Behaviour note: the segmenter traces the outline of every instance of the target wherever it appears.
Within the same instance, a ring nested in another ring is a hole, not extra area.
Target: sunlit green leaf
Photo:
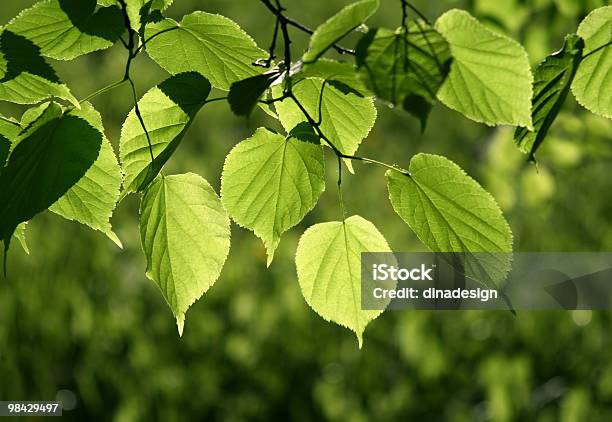
[[[66,86],[62,84],[53,69],[40,54],[39,48],[27,39],[8,30],[0,30],[0,99],[21,104],[33,104],[54,97],[66,100],[79,107],[78,101]]]
[[[126,8],[131,27],[136,31],[139,32],[143,23],[146,23],[148,15],[155,11],[163,11],[172,4],[173,0],[126,0]]]
[[[422,242],[434,252],[484,253],[474,260],[466,260],[467,265],[479,264],[479,268],[468,268],[470,275],[483,282],[500,282],[509,270],[510,256],[507,252],[511,252],[513,240],[511,231],[501,211],[492,196],[453,162],[441,156],[425,154],[418,154],[410,160],[409,175],[392,169],[386,172],[390,200],[396,213],[408,224]]]
[[[122,178],[121,171],[111,144],[105,136],[101,117],[91,104],[83,102],[81,111],[71,111],[70,114],[80,117],[101,133],[103,137],[98,157],[79,181],[73,186],[56,202],[51,206],[50,210],[68,219],[77,221],[105,234],[121,248],[121,242],[113,231],[109,220],[116,206],[119,196]]]
[[[44,0],[23,11],[7,25],[7,29],[12,32],[29,40],[39,48],[42,55],[56,59],[69,60],[84,54],[111,47],[119,38],[123,30],[123,17],[119,8],[115,6],[103,8],[96,11],[96,0]]]
[[[330,81],[337,81],[345,85],[351,89],[364,96],[372,96],[372,94],[367,88],[362,80],[358,76],[356,67],[350,63],[322,58],[313,63],[303,65],[299,72],[291,77],[295,84],[302,79],[311,78],[318,78]]]
[[[167,71],[173,74],[189,71],[196,71],[207,77],[213,86],[227,91],[232,83],[262,73],[263,68],[252,65],[256,60],[266,56],[265,52],[258,47],[251,37],[247,34],[233,21],[223,16],[199,12],[195,12],[184,16],[180,23],[168,18],[146,26],[147,51],[151,58]]]
[[[303,55],[303,62],[312,62],[316,60],[331,47],[337,42],[360,25],[378,9],[379,4],[379,0],[361,0],[347,6],[318,27],[310,39],[309,50]]]
[[[125,176],[124,181],[124,188],[128,193],[144,189],[148,183],[152,181],[179,145],[197,112],[205,103],[211,87],[208,81],[202,76],[194,72],[190,72],[172,76],[157,86],[150,89],[138,102],[142,118],[150,138],[154,160],[152,164],[151,152],[145,132],[136,114],[135,109],[131,110],[122,127],[120,141],[120,157]]]
[[[584,42],[581,38],[575,35],[568,35],[561,50],[549,56],[535,69],[534,96],[532,103],[532,117],[534,129],[533,131],[520,127],[516,129],[514,138],[522,152],[529,154],[529,159],[533,161],[535,152],[539,148],[552,124],[557,116],[567,96],[575,74],[582,57]]]
[[[579,103],[592,112],[608,118],[612,118],[612,95],[611,91],[612,83],[612,6],[604,6],[593,11],[583,20],[578,29],[578,35],[585,40],[584,59],[578,69],[572,87],[572,91]]]
[[[383,310],[361,310],[361,252],[391,252],[384,237],[371,222],[355,215],[342,222],[332,222],[317,224],[309,228],[301,237],[297,248],[296,259],[298,279],[304,298],[314,311],[326,320],[334,322],[355,332],[361,348],[363,341],[363,333],[367,324],[381,314]]]
[[[230,248],[230,233],[229,220],[219,198],[210,185],[200,176],[189,173],[157,178],[146,190],[142,199],[140,210],[140,229],[142,245],[147,259],[147,276],[157,284],[176,318],[179,334],[182,335],[186,310],[212,286],[219,276]]]
[[[447,106],[458,111],[472,120],[490,125],[507,124],[532,128],[531,116],[532,78],[528,56],[523,47],[515,41],[503,35],[490,31],[467,12],[459,10],[452,10],[447,12],[437,20],[435,27],[449,42],[453,59],[450,73],[438,94],[438,98]]]
[[[393,104],[401,106],[420,120],[423,128],[439,89],[448,74],[452,59],[448,42],[433,28],[422,21],[409,21],[407,33],[403,26],[394,31],[385,28],[371,29],[360,41],[356,50],[358,67],[362,78],[377,97]]]
[[[6,165],[0,173],[0,236],[3,240],[6,248],[15,229],[21,222],[27,221],[54,203],[81,179],[97,158],[102,144],[103,135],[75,110],[64,114],[61,107],[51,102],[37,120],[20,135]]]
[[[300,222],[307,213],[314,207],[325,187],[324,172],[324,156],[321,146],[301,141],[291,137],[287,138],[263,128],[259,128],[253,136],[235,146],[226,158],[222,176],[221,195],[223,203],[229,214],[236,223],[253,231],[263,241],[268,253],[268,265],[272,262],[273,256],[283,233]]]
[[[308,78],[295,83],[292,89],[295,96],[315,122],[320,122],[320,128],[324,134],[342,153],[351,155],[356,152],[362,140],[367,136],[374,124],[377,114],[372,98],[364,96],[344,84],[337,82],[325,82],[318,78]],[[307,121],[302,111],[290,97],[275,104],[280,120],[284,128],[289,131],[300,123]],[[282,86],[274,86],[273,92],[275,97],[279,97],[282,93]],[[351,163],[347,162],[348,167],[352,170]]]

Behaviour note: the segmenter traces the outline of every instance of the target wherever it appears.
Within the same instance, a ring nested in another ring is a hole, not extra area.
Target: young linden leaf
[[[356,50],[356,59],[361,77],[378,98],[385,100],[395,105],[399,105],[419,119],[423,129],[432,106],[435,102],[438,91],[449,72],[452,59],[449,44],[434,28],[421,21],[411,21],[408,25],[408,33],[402,26],[394,31],[385,28],[371,29],[360,41]]]
[[[490,31],[467,12],[459,10],[451,10],[442,15],[436,22],[435,27],[449,42],[453,59],[449,75],[438,93],[438,98],[447,106],[463,114],[472,120],[490,125],[506,124],[526,127],[532,129],[531,115],[532,77],[528,56],[523,47],[515,41],[507,37]]]
[[[0,30],[0,99],[20,104],[33,104],[54,97],[70,101],[76,108],[80,107],[78,101],[71,93],[67,86],[62,84],[53,69],[40,54],[40,49],[29,40],[8,30]]]
[[[84,120],[102,134],[102,141],[98,157],[79,181],[73,186],[57,201],[49,209],[53,212],[62,216],[67,219],[77,221],[105,234],[120,247],[122,247],[120,240],[112,230],[109,220],[118,201],[122,179],[121,171],[112,147],[109,141],[104,135],[104,130],[101,117],[90,103],[82,103],[82,109],[69,111],[68,115],[76,116]]]
[[[578,35],[584,39],[585,46],[583,54],[584,58],[579,67],[572,86],[572,91],[578,102],[592,112],[607,118],[612,118],[612,94],[609,93],[612,86],[612,6],[604,6],[593,11],[583,20],[578,29]]]
[[[367,324],[381,314],[383,310],[361,310],[361,252],[391,252],[385,239],[372,223],[359,216],[353,216],[342,222],[332,222],[317,224],[309,228],[300,238],[296,255],[296,263],[298,279],[303,296],[310,307],[325,320],[334,322],[355,332],[361,349],[363,341],[363,333]]]
[[[248,116],[257,104],[259,100],[270,86],[281,74],[277,71],[272,71],[267,73],[255,76],[233,83],[230,88],[228,96],[228,101],[233,112],[239,116]]]
[[[321,146],[298,140],[292,137],[287,138],[263,128],[259,128],[253,136],[240,143],[230,152],[225,161],[221,182],[221,195],[224,207],[236,223],[253,231],[263,241],[268,253],[268,266],[272,261],[274,253],[283,233],[300,222],[303,218],[316,204],[325,187],[324,172],[324,155]]]
[[[360,25],[378,9],[379,4],[379,0],[361,0],[347,6],[318,27],[310,39],[309,50],[303,55],[303,62],[307,63],[315,61],[337,42]]]
[[[411,159],[408,174],[390,170],[386,173],[390,200],[395,211],[411,228],[422,242],[434,252],[458,252],[473,255],[477,258],[467,260],[466,264],[477,268],[466,268],[470,275],[487,284],[500,282],[504,278],[510,267],[510,255],[506,253],[512,251],[513,238],[508,224],[493,197],[453,162],[441,156],[425,154],[418,154]]]
[[[172,74],[189,71],[196,71],[207,77],[214,87],[224,90],[228,90],[232,83],[262,73],[263,69],[252,64],[259,58],[263,57],[267,54],[258,47],[251,37],[247,34],[233,21],[225,17],[198,11],[185,16],[180,23],[168,18],[146,25],[145,32],[147,43],[147,51],[150,57],[163,68]]]
[[[157,86],[150,89],[138,102],[141,115],[150,138],[154,160],[152,164],[150,149],[146,135],[134,109],[130,111],[122,127],[120,139],[120,157],[125,176],[124,181],[124,188],[126,192],[133,192],[143,190],[148,183],[152,181],[179,145],[196,114],[206,101],[211,89],[210,83],[202,76],[195,72],[188,72],[170,77]]]
[[[37,46],[43,56],[61,60],[68,60],[97,50],[101,50],[111,47],[119,38],[123,31],[123,17],[120,9],[116,6],[101,8],[96,11],[96,0],[44,0],[23,11],[7,25],[7,29],[13,33],[25,38]]]
[[[307,78],[295,83],[292,89],[295,96],[312,118],[321,122],[320,129],[342,153],[350,155],[354,154],[362,141],[368,134],[375,123],[377,112],[372,98],[364,96],[341,83],[329,82],[324,83],[324,79],[314,78]],[[283,127],[289,131],[301,123],[307,121],[302,111],[290,97],[274,104]],[[275,98],[282,94],[282,87],[278,85],[273,88],[273,94]],[[352,172],[350,161],[346,164]]]
[[[182,335],[186,310],[212,286],[219,276],[229,251],[230,243],[230,222],[218,196],[208,182],[196,174],[188,173],[157,178],[144,192],[140,208],[140,229],[142,245],[147,259],[147,268],[146,275],[159,286],[176,319],[179,335]]]
[[[18,137],[7,164],[0,173],[0,237],[4,242],[6,251],[15,228],[22,222],[27,221],[54,203],[79,181],[98,157],[103,138],[102,133],[76,112],[64,113],[59,105],[50,102],[36,121],[32,123]]]
[[[581,60],[584,42],[578,35],[568,35],[565,40],[565,44],[561,50],[549,56],[535,69],[534,96],[532,103],[532,117],[534,129],[533,131],[520,127],[515,130],[514,138],[521,151],[529,155],[529,159],[533,162],[535,153],[543,141],[548,131],[558,114],[567,96],[575,74]]]
[[[163,11],[172,4],[173,0],[126,0],[126,9],[130,25],[135,31],[140,32],[142,25],[146,24],[147,18],[153,11]]]

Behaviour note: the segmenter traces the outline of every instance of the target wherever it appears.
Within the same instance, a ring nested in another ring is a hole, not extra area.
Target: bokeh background
[[[612,321],[610,312],[519,312],[395,311],[384,314],[368,326],[362,351],[351,332],[319,318],[302,299],[293,262],[298,238],[310,224],[338,219],[334,161],[330,154],[327,189],[315,210],[298,226],[284,235],[272,266],[267,270],[264,247],[253,234],[233,225],[231,253],[219,280],[188,312],[184,336],[179,339],[173,317],[154,283],[144,278],[145,262],[138,234],[138,196],[129,196],[118,208],[111,222],[125,247],[121,251],[103,235],[49,213],[40,214],[28,225],[29,256],[15,242],[9,255],[10,278],[0,281],[0,400],[62,400],[69,409],[64,416],[72,420],[161,421],[190,420],[321,420],[344,421],[387,420],[612,421]],[[612,152],[612,123],[582,110],[570,96],[539,155],[537,170],[512,144],[512,128],[491,128],[472,122],[440,105],[433,110],[426,133],[421,134],[416,119],[379,103],[379,119],[359,153],[406,166],[413,154],[423,151],[445,155],[463,167],[497,197],[512,227],[517,251],[612,251]],[[466,8],[490,26],[523,42],[534,65],[562,46],[562,40],[589,11],[608,2],[601,0],[423,0],[414,2],[431,20],[452,7]],[[278,124],[259,111],[248,120],[233,117],[226,102],[206,104],[168,167],[167,174],[191,171],[201,174],[218,190],[223,159],[232,147],[262,125],[280,129]],[[395,251],[424,250],[412,232],[390,208],[382,169],[355,163],[357,175],[345,178],[345,198],[349,214],[359,214],[375,223]],[[79,98],[121,77],[126,53],[120,45],[67,63],[52,62],[61,77]],[[176,18],[198,9],[230,16],[267,49],[274,20],[257,0],[176,0],[167,13]],[[117,147],[121,124],[133,104],[127,85],[94,99],[93,103],[103,116],[108,136]],[[343,0],[310,1],[284,0],[289,15],[314,28],[349,1]],[[167,75],[143,54],[133,65],[140,95]],[[369,25],[398,26],[400,16],[399,0],[382,0],[380,10]],[[30,0],[0,1],[0,26],[24,8],[34,3]],[[0,104],[0,112],[18,117],[25,109]],[[307,39],[294,30],[295,52],[304,50]]]

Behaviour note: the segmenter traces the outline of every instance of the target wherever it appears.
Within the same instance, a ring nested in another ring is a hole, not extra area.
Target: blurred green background
[[[608,312],[519,312],[516,317],[507,312],[456,312],[393,311],[384,314],[368,326],[362,351],[351,332],[321,319],[308,307],[300,293],[293,261],[298,238],[308,225],[338,219],[334,160],[330,154],[327,191],[302,224],[284,235],[272,266],[267,270],[264,247],[253,234],[233,225],[231,253],[219,281],[188,311],[184,337],[179,339],[173,317],[156,285],[144,277],[145,261],[138,234],[138,196],[132,195],[120,204],[111,222],[125,247],[121,251],[103,235],[49,213],[40,214],[28,226],[29,257],[16,243],[9,253],[9,279],[0,281],[0,400],[62,400],[69,408],[64,417],[76,420],[281,420],[384,421],[391,420],[612,421],[612,314]],[[413,154],[423,151],[446,155],[482,183],[499,201],[512,227],[517,251],[612,251],[611,122],[580,109],[571,96],[540,153],[537,170],[513,145],[511,128],[490,128],[470,121],[440,105],[435,108],[423,135],[416,120],[404,113],[379,104],[379,119],[359,154],[406,166]],[[415,2],[430,19],[453,7],[466,8],[488,25],[523,42],[534,65],[561,46],[565,33],[574,31],[587,12],[606,3],[602,0],[424,0]],[[234,118],[225,102],[206,104],[168,167],[167,174],[191,171],[201,174],[218,190],[222,163],[229,150],[260,126],[280,127],[259,111],[248,120]],[[395,251],[424,250],[412,232],[391,210],[382,169],[356,163],[357,175],[344,178],[348,214],[359,214],[375,223]],[[61,77],[79,98],[121,77],[126,53],[120,45],[67,63],[52,62]],[[230,16],[267,49],[274,20],[257,0],[176,0],[167,13],[174,18],[198,9]],[[107,134],[116,148],[122,122],[132,105],[128,86],[124,86],[92,101],[103,116]],[[346,4],[346,0],[307,1],[284,0],[289,14],[313,28]],[[142,54],[133,67],[140,95],[165,78],[164,72]],[[394,27],[400,23],[399,0],[382,0],[381,9],[369,24]],[[33,0],[0,1],[0,25],[7,22]],[[25,110],[0,104],[0,112],[17,117]],[[304,50],[306,38],[295,31],[295,52]]]

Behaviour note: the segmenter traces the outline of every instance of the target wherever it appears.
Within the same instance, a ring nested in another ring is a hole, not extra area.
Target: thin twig
[[[277,16],[282,16],[282,18],[286,23],[286,24],[302,31],[309,35],[313,35],[314,31],[306,26],[298,22],[293,19],[286,16],[281,12],[284,10],[279,10],[272,5],[269,0],[260,0],[269,10]],[[355,51],[341,46],[335,43],[332,46],[338,53],[343,54],[355,55]]]

